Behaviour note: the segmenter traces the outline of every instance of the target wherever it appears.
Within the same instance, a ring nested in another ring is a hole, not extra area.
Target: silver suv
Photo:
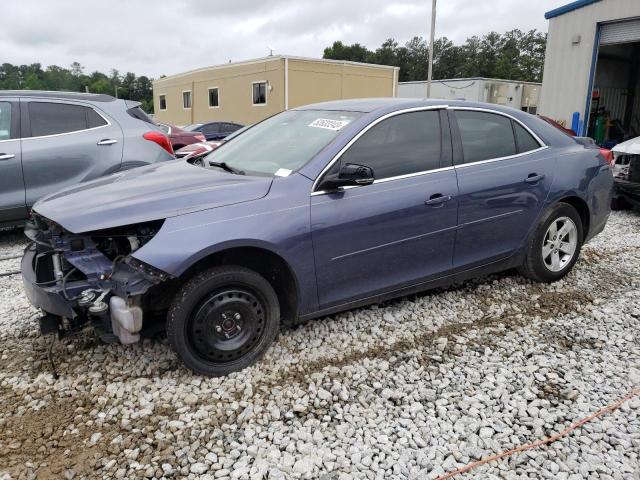
[[[18,224],[27,218],[29,209],[39,198],[68,186],[115,172],[151,163],[174,159],[173,152],[168,138],[140,108],[138,102],[116,99],[108,95],[56,92],[22,91],[0,91],[0,225]]]

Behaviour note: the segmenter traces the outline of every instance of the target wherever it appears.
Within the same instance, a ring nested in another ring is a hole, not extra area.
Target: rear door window
[[[373,169],[375,178],[382,179],[431,170],[441,167],[441,136],[440,115],[438,110],[430,110],[400,114],[384,120],[370,129],[355,142],[341,157],[341,164],[350,163],[368,166]]]
[[[478,111],[456,110],[455,114],[460,134],[464,158],[464,163],[468,163],[516,155],[516,146],[511,119],[502,115]]]
[[[29,102],[28,107],[29,119],[32,137],[43,136],[75,132],[107,125],[107,121],[92,108],[79,105],[59,103],[37,102]]]
[[[12,111],[12,107],[11,103],[7,102],[0,102],[0,140],[7,140],[11,138]]]

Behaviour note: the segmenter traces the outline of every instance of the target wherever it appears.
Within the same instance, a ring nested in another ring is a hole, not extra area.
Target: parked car
[[[202,133],[187,131],[170,124],[164,123],[158,123],[158,125],[168,136],[177,158],[177,151],[185,146],[200,142],[205,142],[205,137]]]
[[[251,126],[245,126],[232,133],[223,139],[216,141],[205,141],[191,144],[184,147],[175,152],[176,157],[179,158],[192,159],[201,157],[211,152],[223,144],[231,140],[249,128]]]
[[[209,122],[207,123],[198,123],[186,126],[183,129],[190,132],[199,132],[203,133],[207,141],[221,140],[237,130],[243,127],[243,125],[231,122]]]
[[[34,206],[34,221],[25,232],[35,242],[25,251],[21,270],[30,303],[48,312],[41,320],[41,331],[65,332],[93,323],[106,341],[137,342],[141,332],[165,317],[168,340],[180,359],[196,373],[218,376],[242,369],[262,356],[277,335],[280,323],[289,324],[514,267],[534,281],[553,282],[566,276],[578,258],[582,245],[603,230],[608,218],[613,180],[610,168],[596,149],[588,148],[534,116],[503,106],[456,101],[440,102],[405,99],[364,99],[323,103],[285,111],[258,124],[206,157],[206,169],[183,161],[158,164],[77,186],[43,199]]]
[[[640,208],[640,137],[636,137],[616,145],[613,149],[614,159],[613,165],[614,187],[614,192],[612,202],[612,209],[617,210],[628,209],[633,207]]]
[[[0,91],[0,224],[5,226],[22,222],[27,218],[29,209],[39,198],[62,188],[105,175],[139,166],[173,159],[173,151],[167,137],[139,107],[140,103],[127,100],[119,100],[106,95],[54,92],[22,91]]]

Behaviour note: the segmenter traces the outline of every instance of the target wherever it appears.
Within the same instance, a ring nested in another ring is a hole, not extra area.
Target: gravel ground
[[[255,366],[225,378],[208,379],[191,374],[178,363],[163,339],[129,347],[99,344],[89,334],[55,346],[61,378],[55,382],[46,360],[47,341],[37,335],[37,311],[28,305],[18,276],[0,278],[0,478],[209,478],[432,479],[475,460],[549,435],[614,401],[640,385],[640,214],[614,213],[604,233],[588,245],[570,277],[553,285],[536,285],[511,273],[314,321],[296,329],[283,331],[265,358]],[[590,423],[557,442],[480,467],[458,478],[640,479],[640,398],[636,397],[621,408]],[[19,233],[0,234],[0,258],[18,253],[24,243]],[[0,262],[0,271],[15,270],[18,261]]]

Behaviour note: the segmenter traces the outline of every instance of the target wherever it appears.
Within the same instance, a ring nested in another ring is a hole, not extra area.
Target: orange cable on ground
[[[633,389],[623,397],[617,401],[578,421],[572,424],[568,427],[555,435],[527,444],[490,456],[478,461],[474,462],[438,477],[436,480],[445,480],[457,475],[467,472],[477,467],[502,458],[531,449],[554,442],[564,436],[588,422],[606,413],[609,413],[617,409],[623,404],[634,397],[640,395],[640,388]]]

